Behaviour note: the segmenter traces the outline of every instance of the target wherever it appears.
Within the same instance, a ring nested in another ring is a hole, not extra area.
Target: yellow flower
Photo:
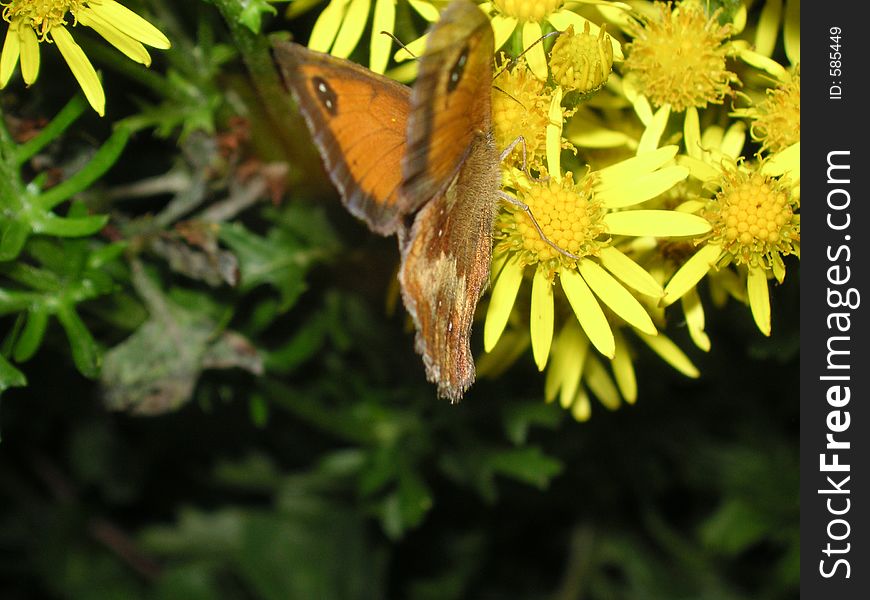
[[[39,44],[43,42],[54,43],[69,66],[93,109],[102,116],[105,108],[105,96],[99,77],[85,54],[69,32],[67,26],[83,25],[93,29],[128,57],[146,66],[150,65],[150,55],[142,44],[161,49],[170,48],[170,42],[162,33],[147,21],[114,0],[9,0],[3,3],[3,17],[9,24],[0,59],[0,89],[5,88],[20,58],[22,77],[28,86],[37,79],[40,61]]]
[[[750,131],[753,139],[762,143],[761,152],[778,152],[800,140],[800,65],[796,66],[795,74],[787,76],[787,80],[780,83],[773,89],[768,89],[764,100],[755,106],[734,111],[731,116],[748,117],[751,121]]]
[[[554,82],[567,91],[576,90],[585,95],[596,91],[605,85],[613,63],[613,48],[610,37],[602,26],[597,36],[591,35],[588,21],[582,33],[575,34],[572,24],[560,35],[553,46],[550,57],[550,66]]]
[[[723,160],[709,162],[686,156],[680,163],[688,166],[695,177],[716,190],[715,196],[703,206],[703,213],[713,226],[711,232],[696,239],[701,248],[678,269],[665,288],[664,304],[668,305],[692,291],[696,284],[713,269],[722,269],[733,264],[745,278],[744,289],[755,323],[765,336],[771,332],[770,305],[768,279],[784,280],[786,270],[783,257],[792,254],[800,257],[800,217],[799,213],[800,145],[798,141],[784,150],[752,165]]]
[[[525,55],[532,72],[541,80],[547,80],[547,63],[543,44],[535,44],[543,35],[542,25],[547,23],[559,31],[565,31],[572,25],[576,31],[589,31],[594,37],[599,35],[600,27],[569,9],[565,8],[565,0],[494,0],[482,4],[481,8],[489,14],[493,12],[492,25],[495,36],[496,48],[500,48],[517,29],[521,32],[523,48],[529,49]],[[622,59],[622,52],[618,41],[608,38],[612,45],[612,52],[618,61]],[[623,6],[619,3],[603,3]]]
[[[725,60],[732,47],[726,42],[734,30],[730,24],[720,25],[718,21],[719,11],[708,17],[701,4],[685,2],[676,5],[657,3],[658,16],[632,22],[630,32],[634,38],[628,46],[624,68],[632,85],[655,106],[669,106],[679,113],[690,107],[703,108],[710,104],[721,104],[726,96],[731,93],[731,84],[737,81],[736,75],[726,69]]]
[[[315,51],[326,52],[341,58],[347,58],[358,45],[366,25],[372,4],[372,0],[331,0],[316,21],[310,37],[308,47]],[[396,0],[375,0],[374,13],[372,21],[369,66],[372,71],[384,73],[388,64],[390,51],[393,42],[391,38],[381,32],[393,33],[395,25]],[[435,5],[424,0],[408,0],[408,4],[427,21],[434,22],[439,19],[439,12]],[[415,46],[418,57],[422,51],[422,47]]]
[[[614,335],[602,305],[638,330],[655,336],[656,330],[647,312],[627,288],[657,298],[662,294],[659,284],[639,266],[621,252],[614,243],[614,236],[696,236],[709,231],[710,225],[700,216],[672,211],[632,209],[638,204],[658,195],[686,177],[688,171],[672,163],[677,149],[670,146],[629,159],[587,175],[575,184],[572,173],[561,176],[556,153],[555,162],[548,160],[552,175],[548,181],[528,181],[522,173],[513,172],[511,187],[521,202],[528,206],[529,212],[515,206],[506,206],[496,221],[494,259],[500,267],[496,272],[484,330],[485,350],[494,348],[508,320],[524,276],[529,270],[532,279],[530,332],[533,355],[540,370],[545,368],[553,339],[555,290],[558,283],[582,328],[595,348],[610,359],[615,355]]]
[[[550,121],[548,112],[553,98],[553,90],[532,74],[524,57],[520,57],[511,70],[503,69],[507,61],[502,54],[496,66],[497,75],[493,82],[492,101],[492,112],[496,148],[505,149],[520,136],[524,138],[527,163],[529,167],[539,171],[542,167],[546,148],[546,137],[547,127]],[[522,146],[517,145],[510,156],[510,160],[522,168]]]

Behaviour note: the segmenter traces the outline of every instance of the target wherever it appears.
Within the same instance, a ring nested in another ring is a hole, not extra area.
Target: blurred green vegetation
[[[439,401],[425,378],[404,313],[385,309],[398,260],[394,240],[374,237],[343,210],[321,172],[318,158],[262,52],[269,44],[256,27],[270,5],[217,0],[212,3],[127,2],[151,18],[174,42],[149,70],[131,63],[84,31],[80,42],[102,72],[109,102],[106,120],[91,115],[59,58],[46,53],[38,86],[4,90],[0,194],[19,203],[0,215],[0,388],[0,598],[21,598],[339,598],[719,599],[796,597],[798,581],[798,277],[792,277],[774,294],[774,337],[762,339],[740,306],[716,313],[708,328],[715,347],[709,355],[692,355],[704,377],[688,382],[647,355],[638,357],[640,401],[616,412],[597,410],[590,422],[578,425],[559,408],[542,403],[541,378],[528,355],[497,380],[480,380],[458,407]],[[290,26],[310,29],[311,14]],[[671,335],[685,343],[688,335],[676,326]]]

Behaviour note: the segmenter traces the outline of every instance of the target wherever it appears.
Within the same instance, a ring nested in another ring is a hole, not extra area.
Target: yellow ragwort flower
[[[496,148],[505,149],[520,136],[524,138],[527,165],[536,170],[541,170],[546,149],[546,133],[549,122],[548,112],[554,92],[532,74],[523,56],[511,69],[504,69],[507,59],[502,55],[496,66],[496,76],[493,82],[492,101],[492,112]],[[510,160],[522,168],[522,146],[517,145],[510,156]]]
[[[575,34],[573,24],[557,39],[550,53],[550,68],[554,82],[567,91],[575,90],[585,95],[592,93],[604,86],[611,71],[613,60],[613,46],[604,26],[600,29],[597,36],[592,36],[588,22],[584,26],[583,32]]]
[[[686,177],[688,171],[672,163],[677,147],[671,146],[623,161],[587,175],[575,184],[572,172],[561,177],[558,162],[548,161],[552,175],[547,181],[529,181],[520,173],[512,172],[513,182],[508,184],[528,210],[508,205],[498,217],[495,228],[494,260],[500,267],[496,273],[484,329],[484,344],[487,351],[494,348],[508,320],[526,270],[532,270],[530,334],[533,354],[540,371],[545,368],[553,339],[554,313],[554,291],[558,282],[584,332],[597,350],[610,359],[615,355],[615,337],[601,304],[632,326],[651,335],[656,335],[656,329],[645,309],[626,288],[658,298],[662,295],[660,285],[638,265],[622,253],[614,244],[614,236],[695,236],[709,231],[709,224],[700,216],[672,211],[636,209],[632,207],[658,195]]]
[[[710,103],[721,104],[724,98],[731,93],[731,84],[737,81],[736,75],[726,69],[725,60],[731,49],[727,41],[732,32],[730,24],[720,25],[717,18],[719,11],[708,17],[701,5],[685,2],[677,5],[657,3],[658,15],[654,18],[634,21],[630,29],[634,39],[627,47],[628,54],[624,65],[627,75],[639,92],[657,106],[669,106],[679,113],[690,107],[704,108]]]
[[[28,86],[37,79],[40,63],[39,44],[45,42],[55,44],[77,80],[90,104],[99,115],[104,115],[105,97],[99,77],[82,49],[74,40],[67,27],[81,25],[90,27],[132,60],[148,66],[151,59],[143,44],[160,49],[170,48],[170,42],[162,33],[147,21],[114,0],[9,0],[2,2],[4,18],[9,24],[0,59],[0,89],[6,86],[20,59],[23,80]]]
[[[724,160],[716,167],[688,157],[683,161],[697,178],[718,189],[717,193],[704,207],[702,212],[712,225],[710,233],[696,239],[701,248],[678,269],[665,288],[664,305],[671,304],[692,290],[709,271],[734,265],[746,274],[745,291],[755,323],[765,336],[771,332],[770,305],[768,279],[784,280],[786,270],[783,257],[793,254],[800,257],[799,168],[800,142],[751,166]]]
[[[798,65],[794,74],[788,81],[778,84],[776,88],[768,90],[765,100],[757,106],[740,111],[740,116],[746,116],[751,119],[750,132],[754,140],[761,142],[762,146],[762,152],[778,152],[800,140],[800,66]]]

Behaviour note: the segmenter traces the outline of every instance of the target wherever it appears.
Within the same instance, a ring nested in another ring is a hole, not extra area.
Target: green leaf
[[[256,34],[260,33],[262,17],[266,14],[273,15],[277,14],[276,9],[266,0],[244,0],[242,3],[242,9],[238,18],[240,23]]]
[[[6,219],[0,219],[0,261],[10,261],[17,257],[21,251],[30,233],[30,228],[27,223],[14,219]]]
[[[41,344],[48,325],[49,316],[49,312],[44,305],[40,305],[29,311],[26,324],[16,342],[14,350],[14,359],[18,362],[24,362],[30,359],[36,352]]]
[[[240,224],[235,223],[222,225],[219,238],[230,247],[237,256],[240,264],[242,289],[248,290],[262,284],[269,284],[279,291],[282,299],[280,310],[285,311],[291,307],[306,288],[304,277],[312,263],[324,254],[316,249],[304,247],[298,238],[276,228],[272,229],[266,237],[261,237],[249,231]]]
[[[27,380],[23,373],[16,368],[1,355],[0,356],[0,393],[10,387],[22,387],[27,385]]]
[[[46,213],[32,220],[33,233],[52,235],[60,237],[80,237],[93,235],[99,231],[107,224],[109,219],[108,215],[96,215],[78,218],[67,218],[59,217],[51,213]]]
[[[124,126],[119,126],[82,169],[61,183],[39,195],[34,202],[35,206],[42,210],[47,212],[65,200],[86,189],[103,175],[116,163],[128,140],[131,132],[129,128]]]
[[[563,466],[561,462],[556,459],[545,455],[538,447],[525,447],[495,452],[488,457],[487,462],[493,471],[512,478],[535,486],[541,489],[547,488],[551,479],[562,472]]]
[[[101,359],[101,353],[92,335],[74,309],[66,304],[61,304],[57,311],[57,317],[66,332],[72,353],[74,364],[81,374],[89,378],[94,378],[99,375]]]

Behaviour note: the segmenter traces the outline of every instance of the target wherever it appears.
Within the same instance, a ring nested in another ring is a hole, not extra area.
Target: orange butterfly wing
[[[400,202],[401,162],[405,152],[408,115],[410,111],[410,89],[351,62],[309,50],[297,44],[280,42],[275,44],[275,55],[286,83],[296,98],[331,178],[349,211],[366,222],[372,230],[383,235],[394,233],[400,226],[404,212]]]
[[[494,39],[489,20],[477,6],[467,0],[451,2],[431,31],[424,56],[420,60],[419,73],[411,95],[411,112],[408,123],[408,148],[403,164],[403,201],[410,213],[426,201],[443,193],[453,180],[464,161],[474,138],[491,131],[491,92]]]
[[[475,5],[464,0],[451,3],[430,33],[430,43],[420,62],[420,74],[412,93],[412,108],[408,132],[408,152],[403,163],[405,178],[402,201],[409,208],[421,206],[410,231],[400,234],[403,258],[399,276],[405,305],[417,325],[417,350],[423,357],[428,379],[438,385],[438,394],[456,403],[474,380],[474,365],[470,345],[471,326],[478,301],[488,281],[492,244],[492,230],[500,183],[500,164],[492,133],[490,100],[492,77],[493,34],[487,19]]]

